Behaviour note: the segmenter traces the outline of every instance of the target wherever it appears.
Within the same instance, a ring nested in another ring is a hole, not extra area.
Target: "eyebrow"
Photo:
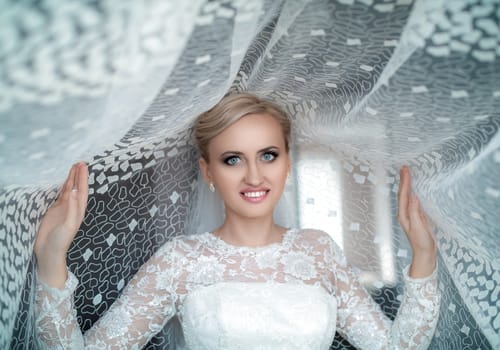
[[[237,156],[243,155],[243,152],[235,151],[227,151],[223,153],[219,156],[222,158],[226,156],[233,155],[239,155]],[[275,146],[269,146],[259,150],[257,153],[264,153],[268,151],[275,150],[279,150],[279,147]]]

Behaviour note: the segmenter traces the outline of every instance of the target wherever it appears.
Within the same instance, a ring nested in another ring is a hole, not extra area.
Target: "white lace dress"
[[[356,347],[363,349],[426,349],[433,335],[437,321],[440,297],[437,287],[436,272],[424,279],[410,279],[405,271],[405,292],[396,319],[391,322],[356,279],[340,250],[326,233],[321,231],[291,229],[286,232],[282,242],[258,248],[238,247],[230,245],[210,233],[175,239],[161,247],[148,262],[144,264],[112,306],[83,336],[78,326],[72,299],[78,281],[71,272],[63,290],[56,289],[37,283],[37,338],[45,349],[140,349],[157,333],[161,330],[169,319],[177,314],[183,329],[186,349],[329,349],[336,329]]]

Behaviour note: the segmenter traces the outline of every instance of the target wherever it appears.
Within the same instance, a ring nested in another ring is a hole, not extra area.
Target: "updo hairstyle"
[[[203,113],[196,119],[194,127],[195,135],[197,146],[201,156],[207,163],[209,162],[208,147],[210,141],[220,133],[246,115],[255,114],[266,114],[278,121],[281,126],[285,143],[286,151],[289,152],[289,143],[291,131],[291,123],[289,117],[280,106],[275,103],[245,92],[246,93],[233,93],[225,96],[213,107],[209,110]]]

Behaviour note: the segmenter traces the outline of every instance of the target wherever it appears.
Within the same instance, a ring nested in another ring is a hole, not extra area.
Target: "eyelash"
[[[224,159],[223,161],[226,165],[233,166],[237,164],[238,163],[230,164],[230,161],[233,159],[240,160],[239,156],[231,155],[233,156],[230,156]]]
[[[271,163],[272,162],[276,160],[277,157],[278,159],[279,154],[275,151],[266,151],[268,152],[264,152],[261,156],[261,159],[265,162]],[[239,156],[233,155],[227,157],[223,160],[224,164],[225,164],[229,166],[234,166],[239,163],[240,159],[241,160]],[[262,159],[262,158],[267,155],[271,155],[273,159],[267,160]],[[238,160],[238,162],[236,163],[230,163],[232,159]]]
[[[268,151],[264,153],[263,153],[261,157],[262,158],[267,155],[271,155],[272,157],[272,159],[265,161],[267,162],[271,162],[275,161],[278,156],[278,153],[274,151]]]

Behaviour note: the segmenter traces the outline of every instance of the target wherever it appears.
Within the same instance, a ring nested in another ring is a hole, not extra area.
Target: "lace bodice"
[[[282,242],[256,248],[232,246],[210,233],[179,238],[165,244],[144,264],[109,310],[82,337],[72,303],[72,294],[78,282],[71,272],[63,290],[51,288],[39,283],[37,289],[37,330],[39,340],[45,348],[139,349],[161,330],[169,319],[177,314],[181,323],[187,349],[329,349],[336,329],[356,347],[364,349],[424,349],[430,343],[437,321],[439,305],[436,272],[424,279],[410,279],[405,271],[405,291],[397,317],[393,322],[386,318],[377,305],[357,280],[341,251],[327,234],[321,231],[291,229],[284,234]]]

